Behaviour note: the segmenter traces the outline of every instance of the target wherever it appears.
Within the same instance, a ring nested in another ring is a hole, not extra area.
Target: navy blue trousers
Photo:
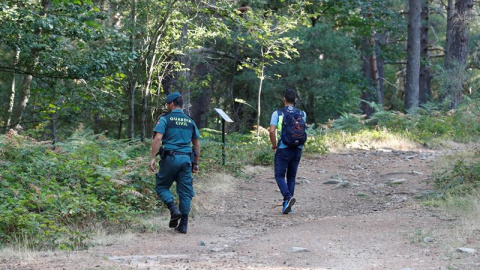
[[[295,180],[299,163],[302,155],[302,148],[278,148],[275,155],[274,164],[274,169],[275,177],[276,181],[284,200],[287,200],[294,196],[295,184]]]

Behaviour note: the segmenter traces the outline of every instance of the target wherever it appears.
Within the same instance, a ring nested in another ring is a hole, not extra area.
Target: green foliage
[[[338,117],[342,112],[351,113],[357,112],[359,103],[357,99],[360,95],[360,88],[361,82],[358,71],[360,67],[351,39],[340,32],[332,30],[331,25],[327,24],[317,23],[315,27],[300,27],[289,33],[289,35],[297,37],[301,40],[296,46],[301,56],[288,61],[288,65],[277,66],[269,75],[274,79],[274,74],[278,74],[279,79],[269,81],[265,88],[265,92],[274,97],[281,99],[285,87],[291,87],[297,90],[299,97],[296,106],[307,112],[308,122],[315,123]]]
[[[472,194],[480,190],[480,149],[473,150],[473,156],[468,158],[462,157],[454,157],[451,162],[442,170],[434,174],[435,186],[441,191],[450,195],[459,196],[463,196],[468,194]]]
[[[213,171],[220,171],[225,170],[236,175],[241,175],[244,167],[248,165],[256,166],[259,165],[272,165],[274,152],[273,152],[268,136],[261,136],[257,139],[256,134],[251,133],[246,135],[237,133],[226,134],[226,142],[224,147],[225,155],[225,167],[223,164],[221,133],[218,131],[206,129],[202,129],[201,154],[201,168],[208,168],[208,172],[201,172],[207,174]],[[200,177],[204,177],[206,175],[200,175]]]
[[[364,128],[365,128],[365,123],[364,116],[360,115],[357,115],[349,113],[342,113],[341,117],[335,121],[333,125],[332,126],[333,129],[341,130],[349,132],[356,132]]]
[[[73,249],[86,247],[90,231],[100,226],[110,230],[120,230],[134,224],[138,215],[152,211],[156,205],[156,197],[152,194],[153,184],[152,177],[137,169],[140,166],[134,155],[143,146],[117,142],[111,142],[105,139],[96,138],[90,133],[74,133],[69,142],[58,144],[57,149],[51,150],[43,145],[16,137],[5,137],[0,140],[1,173],[0,180],[0,210],[3,214],[0,218],[0,238],[2,243],[14,243],[25,240],[33,248],[42,249],[46,248]]]
[[[375,113],[371,119],[366,124],[370,126],[385,128],[393,132],[404,135],[422,144],[429,145],[436,140],[452,140],[462,142],[477,141],[480,136],[480,115],[478,105],[478,101],[472,101],[467,105],[462,106],[456,111],[443,112],[435,103],[428,103],[412,110],[407,114],[391,111],[385,111],[381,110]]]
[[[222,153],[221,132],[209,129],[201,129],[202,138],[201,145],[201,167],[210,170],[206,174],[212,171],[220,171],[224,170],[238,175],[242,175],[242,170],[246,165],[257,166],[269,166],[273,165],[274,157],[274,152],[271,148],[271,143],[268,134],[264,133],[257,137],[255,130],[248,134],[231,133],[226,135],[225,152],[225,166],[222,165]],[[306,153],[318,153],[325,154],[328,150],[327,143],[321,133],[312,124],[307,130],[308,138],[304,148]]]

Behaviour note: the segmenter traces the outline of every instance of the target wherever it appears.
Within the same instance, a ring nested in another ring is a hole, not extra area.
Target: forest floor
[[[149,233],[133,233],[121,235],[105,235],[99,238],[96,245],[87,250],[71,252],[29,252],[1,251],[0,256],[0,269],[354,269],[396,269],[400,270],[437,269],[480,269],[480,233],[468,239],[462,239],[460,221],[455,215],[434,207],[425,205],[420,198],[432,193],[432,168],[435,161],[442,153],[437,151],[413,149],[401,151],[388,149],[373,150],[351,150],[321,155],[304,155],[300,164],[295,195],[297,201],[293,208],[293,212],[287,215],[281,214],[281,197],[273,177],[273,167],[247,167],[245,178],[236,178],[226,175],[217,175],[208,180],[197,181],[194,208],[187,235],[179,234],[168,228],[168,213],[164,212],[147,222],[158,229]],[[473,253],[459,252],[458,248],[472,248]]]

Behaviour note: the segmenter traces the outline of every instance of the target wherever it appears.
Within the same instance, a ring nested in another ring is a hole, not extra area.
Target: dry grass
[[[245,173],[248,179],[253,178],[254,178],[255,175],[262,174],[266,172],[271,171],[272,177],[273,175],[273,169],[272,167],[256,166],[246,166],[243,171],[244,175]]]
[[[327,134],[326,141],[330,152],[336,152],[348,149],[361,149],[366,150],[383,149],[387,149],[399,151],[413,151],[425,148],[423,146],[405,137],[391,133],[386,130],[382,130],[378,131],[363,131],[355,134],[341,133],[335,134],[329,137]]]
[[[92,237],[92,239],[91,243],[96,246],[108,246],[116,244],[126,244],[136,240],[139,237],[134,233],[130,232],[126,232],[119,234],[111,234],[104,230],[98,230],[96,234]]]
[[[53,252],[47,251],[42,252],[34,251],[30,249],[25,245],[16,245],[14,246],[8,246],[2,249],[0,249],[0,258],[7,259],[12,259],[16,261],[29,262],[34,261],[38,258],[45,254],[53,254]]]
[[[192,211],[194,215],[200,208],[202,212],[212,210],[217,206],[210,203],[212,199],[221,196],[225,196],[225,194],[230,194],[234,192],[236,184],[237,179],[230,175],[223,173],[216,173],[208,176],[208,178],[198,179],[197,178],[194,182],[196,196],[192,202]]]
[[[474,248],[480,251],[480,193],[467,196],[461,198],[455,197],[451,197],[446,199],[443,205],[444,208],[449,215],[453,216],[457,219],[456,226],[451,227],[445,235],[445,241],[455,248],[464,247]]]
[[[367,138],[365,139],[361,139],[358,141],[353,142],[346,145],[346,148],[357,149],[363,149],[367,150],[374,149],[389,149],[399,151],[412,151],[421,149],[425,148],[417,143],[415,143],[404,138],[397,137],[393,137],[383,140],[372,140]]]
[[[480,252],[480,191],[476,190],[471,195],[457,196],[445,195],[442,200],[433,200],[433,205],[439,206],[446,218],[447,219],[455,219],[454,226],[449,227],[444,230],[436,232],[447,250],[451,250],[461,247],[466,247],[473,248]],[[463,160],[467,163],[473,162],[478,159],[478,153],[475,157],[474,149],[478,149],[478,145],[469,144],[465,145],[454,144],[446,142],[449,147],[443,150],[444,155],[436,158],[433,167],[434,175],[439,174],[443,171],[452,170],[453,164],[459,160]]]

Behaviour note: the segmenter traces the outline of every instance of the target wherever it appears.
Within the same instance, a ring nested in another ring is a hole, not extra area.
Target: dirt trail
[[[480,256],[455,252],[455,247],[449,247],[442,235],[450,227],[456,225],[457,220],[446,217],[434,209],[420,205],[417,198],[426,194],[432,189],[426,181],[430,176],[432,162],[437,154],[429,151],[404,152],[385,150],[381,151],[353,151],[336,154],[304,156],[300,165],[295,196],[297,201],[291,214],[281,215],[281,199],[272,174],[272,168],[249,168],[247,172],[250,177],[246,180],[219,176],[214,186],[198,182],[194,217],[190,222],[188,235],[180,235],[167,228],[168,218],[166,212],[156,219],[164,229],[157,233],[131,235],[96,246],[86,251],[70,252],[40,253],[20,258],[15,256],[0,258],[0,269],[340,269],[480,269]]]

